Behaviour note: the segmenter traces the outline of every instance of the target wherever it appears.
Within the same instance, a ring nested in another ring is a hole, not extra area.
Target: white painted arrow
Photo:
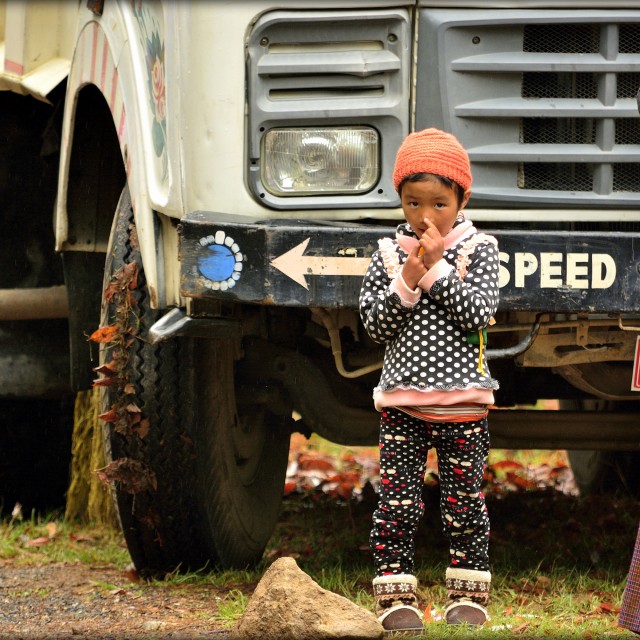
[[[360,276],[364,276],[371,258],[331,256],[303,256],[310,239],[309,237],[292,249],[272,260],[271,265],[308,290],[308,285],[304,275]]]

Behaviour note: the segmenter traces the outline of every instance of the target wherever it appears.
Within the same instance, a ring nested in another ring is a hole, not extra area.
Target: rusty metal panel
[[[584,345],[579,345],[576,340],[576,333],[570,332],[565,332],[553,334],[539,334],[529,349],[521,355],[522,365],[528,367],[553,367],[596,362],[623,361],[633,361],[637,334],[618,330],[606,331],[590,330],[588,334],[588,343]]]

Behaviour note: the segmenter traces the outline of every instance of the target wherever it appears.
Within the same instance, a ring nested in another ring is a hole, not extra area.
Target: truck
[[[573,469],[583,488],[617,478],[632,487],[639,446],[640,224],[640,125],[635,97],[640,85],[640,10],[632,0],[612,0],[605,9],[593,0],[320,0],[156,1],[139,0],[0,1],[0,104],[2,140],[3,294],[43,300],[35,320],[24,310],[0,321],[2,330],[40,337],[28,349],[34,363],[49,363],[54,372],[25,390],[3,382],[3,396],[68,398],[83,390],[98,388],[106,465],[97,471],[111,489],[128,549],[139,572],[158,573],[180,567],[239,567],[259,561],[279,516],[291,432],[314,433],[343,445],[375,445],[379,422],[370,397],[381,367],[381,348],[366,336],[358,315],[358,296],[363,274],[379,239],[392,235],[403,214],[390,178],[396,151],[406,134],[432,126],[453,133],[469,152],[474,178],[467,216],[498,239],[501,265],[500,305],[486,345],[492,371],[501,383],[490,418],[493,447],[569,449]],[[2,341],[1,351],[12,349],[16,377],[24,339]],[[557,400],[558,410],[540,409],[540,399]],[[31,243],[37,243],[47,262],[38,262]],[[43,303],[47,291],[59,304]]]

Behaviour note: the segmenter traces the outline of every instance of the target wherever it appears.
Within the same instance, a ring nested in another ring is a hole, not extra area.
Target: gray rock
[[[358,606],[344,597],[323,589],[298,567],[294,559],[285,557],[275,561],[264,574],[248,604],[243,615],[231,632],[229,640],[370,640],[382,638],[384,631],[374,614]]]

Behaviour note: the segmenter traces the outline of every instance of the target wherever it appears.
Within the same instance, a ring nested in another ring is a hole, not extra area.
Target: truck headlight
[[[379,139],[377,131],[368,127],[340,128],[277,128],[270,130],[263,136],[261,150],[261,179],[266,189],[275,196],[297,196],[323,194],[360,194],[371,190],[379,180]]]

